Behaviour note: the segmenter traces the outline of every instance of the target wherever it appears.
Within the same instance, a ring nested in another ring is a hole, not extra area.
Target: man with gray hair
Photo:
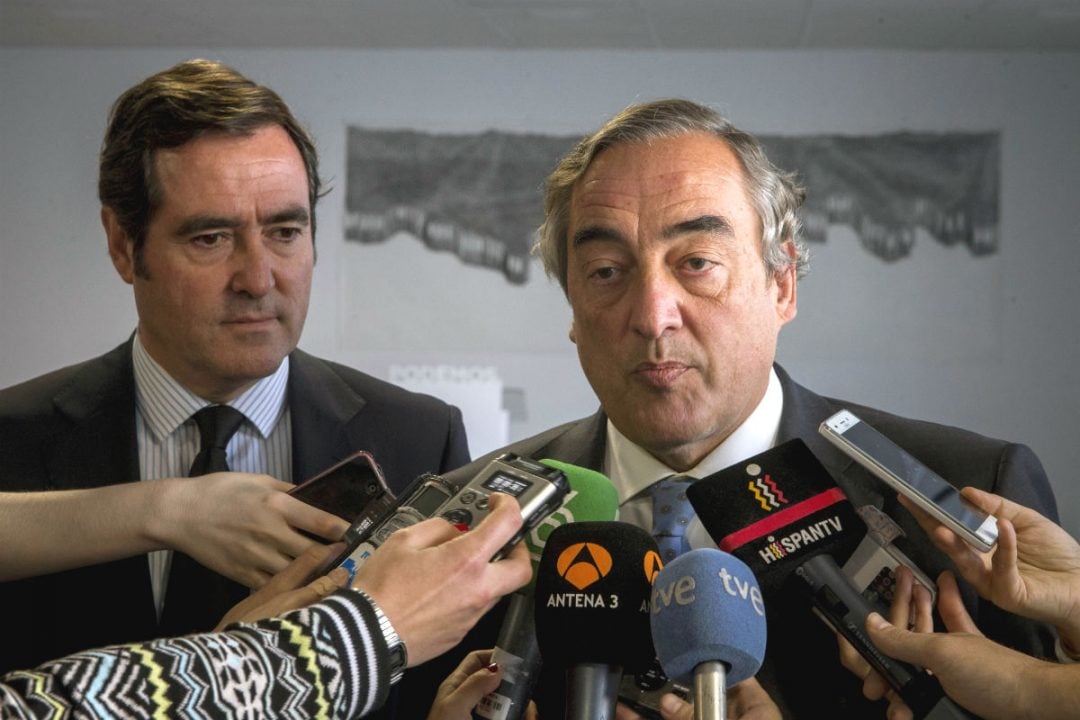
[[[548,273],[558,280],[572,308],[571,340],[602,407],[595,415],[553,429],[506,448],[520,454],[558,459],[604,472],[620,494],[620,519],[654,530],[651,490],[673,474],[700,479],[791,439],[801,438],[830,472],[854,505],[880,507],[910,532],[901,546],[926,572],[936,576],[947,560],[926,541],[893,496],[882,495],[882,485],[817,435],[819,422],[847,406],[944,476],[994,492],[1056,518],[1056,503],[1040,463],[1028,448],[949,427],[901,418],[875,409],[818,395],[798,384],[774,361],[780,329],[797,315],[797,281],[808,265],[797,213],[805,195],[794,176],[774,168],[756,140],[707,107],[675,98],[628,107],[578,144],[552,171],[546,186],[545,219],[537,248]],[[833,635],[808,612],[775,605],[768,607],[769,641],[760,680],[788,717],[878,717],[884,711],[862,698],[858,679],[841,667]],[[969,607],[987,634],[1036,655],[1052,652],[1053,638],[1047,628],[995,610],[968,594]],[[688,547],[713,546],[695,518],[685,532]],[[559,717],[550,693],[542,693],[541,716]],[[460,470],[463,476],[475,471],[486,458]]]

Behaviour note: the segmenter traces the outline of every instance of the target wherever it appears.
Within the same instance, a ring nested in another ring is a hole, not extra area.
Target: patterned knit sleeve
[[[0,679],[0,718],[235,717],[357,718],[383,705],[389,692],[389,654],[372,607],[359,593],[344,589],[309,607],[253,624],[233,624],[223,631],[87,651],[48,662],[33,670],[12,672]]]

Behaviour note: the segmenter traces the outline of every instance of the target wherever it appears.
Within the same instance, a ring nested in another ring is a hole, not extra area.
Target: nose
[[[682,304],[683,289],[676,279],[662,267],[658,269],[643,269],[637,280],[631,300],[631,324],[633,331],[648,339],[656,339],[682,327]]]
[[[233,292],[258,298],[264,296],[272,290],[275,285],[273,269],[273,255],[259,239],[247,239],[237,243],[231,259],[232,269],[230,288]]]

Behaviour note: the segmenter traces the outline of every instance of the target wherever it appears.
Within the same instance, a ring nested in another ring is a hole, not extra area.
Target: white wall
[[[424,288],[446,278],[408,275],[408,265],[345,244],[342,239],[345,128],[348,124],[470,132],[491,128],[582,134],[622,107],[637,100],[681,94],[717,106],[750,131],[766,134],[875,133],[899,130],[1002,132],[1001,253],[978,263],[923,241],[911,262],[887,267],[852,249],[854,238],[845,228],[834,228],[800,289],[800,317],[781,335],[781,360],[797,379],[817,390],[1027,443],[1041,456],[1055,486],[1065,525],[1080,536],[1080,441],[1079,327],[1075,298],[1080,285],[1080,221],[1075,198],[1080,182],[1080,55],[841,52],[758,53],[233,51],[4,49],[0,56],[0,387],[103,351],[127,337],[135,322],[128,288],[115,277],[106,255],[95,199],[96,155],[110,101],[132,83],[181,59],[198,55],[220,59],[279,91],[319,139],[324,175],[339,187],[319,207],[319,259],[304,348],[386,377],[390,365],[423,362],[495,365],[506,384],[525,390],[529,418],[510,427],[515,438],[591,412],[596,404],[565,334],[569,314],[557,288],[538,282],[516,296],[512,306],[499,302],[450,310],[443,323],[466,314],[511,338],[499,349],[425,340],[411,329],[424,304]],[[355,333],[358,312],[368,322],[366,334]],[[494,272],[476,282],[501,282]]]

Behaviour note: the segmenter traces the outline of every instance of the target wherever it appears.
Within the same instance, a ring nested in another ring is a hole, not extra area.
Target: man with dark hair
[[[620,497],[620,519],[653,530],[652,488],[675,475],[700,479],[796,437],[802,439],[834,477],[853,504],[881,507],[908,531],[899,544],[927,573],[936,574],[948,560],[918,532],[913,520],[878,481],[817,435],[820,422],[847,406],[944,477],[992,491],[1056,518],[1055,500],[1040,462],[1026,447],[821,396],[796,383],[775,361],[779,332],[797,314],[796,285],[808,262],[797,213],[805,194],[793,176],[772,166],[756,140],[710,109],[686,100],[664,100],[631,106],[584,139],[560,162],[548,179],[538,249],[549,275],[558,279],[573,309],[570,333],[586,376],[602,404],[598,413],[511,445],[507,450],[528,456],[555,458],[606,473]],[[863,700],[858,680],[841,666],[834,637],[803,603],[767,598],[769,640],[760,681],[789,718],[879,717],[884,710]],[[986,635],[1035,654],[1053,652],[1050,628],[1000,611],[970,594],[965,597]],[[698,520],[689,520],[684,537],[690,547],[713,546]],[[544,693],[540,716],[559,717],[560,694]],[[449,475],[469,476],[486,458]],[[478,637],[472,647],[483,647],[493,640]]]
[[[314,144],[281,99],[271,90],[218,63],[193,59],[148,78],[123,94],[113,107],[101,154],[99,192],[110,257],[120,277],[133,287],[139,327],[129,340],[107,354],[0,391],[0,490],[56,490],[233,470],[169,485],[146,523],[152,544],[184,552],[166,551],[0,585],[0,605],[19,620],[0,646],[0,671],[30,667],[46,659],[91,647],[210,629],[249,587],[258,587],[314,542],[302,530],[334,541],[346,523],[286,495],[288,488],[362,448],[373,454],[395,491],[425,471],[447,471],[469,460],[460,411],[433,398],[412,393],[296,349],[307,313],[314,260],[315,206],[321,190]]]

